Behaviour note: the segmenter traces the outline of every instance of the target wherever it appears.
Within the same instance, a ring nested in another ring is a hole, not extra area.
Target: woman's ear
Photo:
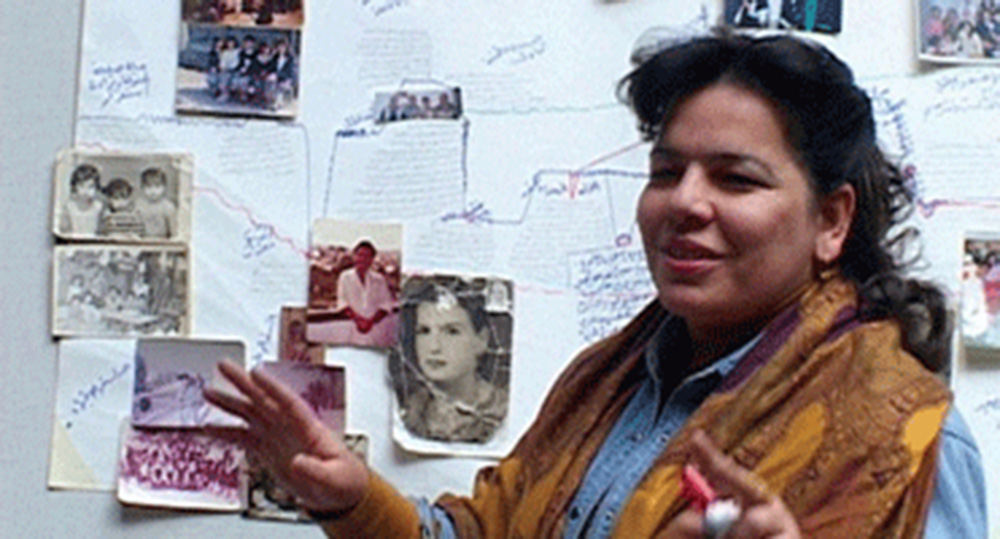
[[[833,263],[840,257],[843,247],[852,225],[856,208],[856,191],[851,183],[845,183],[823,198],[820,203],[820,228],[816,240],[815,256],[822,265],[829,265]]]

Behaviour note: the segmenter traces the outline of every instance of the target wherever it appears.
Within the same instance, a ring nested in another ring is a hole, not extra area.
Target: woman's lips
[[[660,251],[664,259],[664,264],[670,272],[680,276],[695,276],[709,271],[717,265],[722,258],[721,254],[690,240],[675,240],[666,244]]]

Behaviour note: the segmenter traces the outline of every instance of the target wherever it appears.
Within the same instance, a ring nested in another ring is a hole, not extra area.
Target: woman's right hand
[[[360,502],[368,488],[369,476],[366,466],[355,456],[320,422],[306,402],[288,388],[266,373],[256,370],[248,373],[232,362],[225,361],[219,364],[220,373],[239,390],[240,395],[234,396],[211,388],[204,390],[206,400],[247,421],[248,429],[239,434],[244,447],[259,457],[280,483],[297,497],[304,508],[318,512],[348,511]]]

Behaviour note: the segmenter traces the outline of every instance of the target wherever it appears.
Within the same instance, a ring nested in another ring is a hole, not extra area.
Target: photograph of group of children
[[[801,30],[828,33],[840,33],[842,24],[842,0],[725,0],[724,17],[729,25],[740,28],[767,28],[785,30]]]
[[[179,48],[176,99],[176,110],[184,112],[273,117],[292,117],[296,114],[299,85],[299,63],[303,17],[302,2],[291,0],[185,0],[182,14],[183,18]]]
[[[460,87],[441,87],[439,88],[429,88],[382,91],[376,92],[373,107],[376,123],[387,123],[410,120],[447,119],[452,120],[460,118],[462,114],[462,104]]]
[[[962,284],[961,301],[961,333],[966,349],[991,350],[994,358],[1000,350],[1000,234],[976,234],[968,236],[964,245],[964,256],[961,280]]]
[[[926,60],[950,62],[988,62],[1000,58],[1000,0],[920,0],[918,9],[920,57]]]

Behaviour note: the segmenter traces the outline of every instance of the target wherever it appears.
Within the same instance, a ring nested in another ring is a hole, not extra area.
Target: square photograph
[[[182,0],[182,21],[189,23],[202,23],[232,26],[288,28],[299,29],[303,26],[303,2],[299,0]]]
[[[513,321],[513,285],[510,281],[493,278],[472,278],[450,275],[407,277],[402,288],[399,344],[390,354],[390,366],[399,417],[407,435],[421,439],[451,442],[484,443],[490,439],[506,418],[508,409]]]
[[[219,511],[239,511],[243,509],[246,489],[245,462],[244,450],[236,444],[196,430],[152,429],[134,429],[126,423],[124,427],[118,461],[117,497],[122,504],[180,509]]]
[[[308,342],[306,338],[307,316],[307,307],[282,306],[280,317],[279,348],[279,361],[301,362],[322,365],[325,359],[325,346]]]
[[[961,330],[963,343],[970,357],[992,357],[1000,360],[1000,232],[992,233],[968,233],[964,242],[963,264],[961,278]]]
[[[371,223],[331,220],[317,220],[313,226],[308,298],[307,341],[314,343],[386,348],[395,345],[397,336],[398,299],[401,265],[402,226],[397,224]]]
[[[53,231],[56,236],[70,240],[94,240],[139,243],[186,243],[190,239],[193,160],[189,154],[97,152],[68,150],[61,153],[57,159],[54,178]]]
[[[921,0],[915,3],[918,12],[916,17],[919,56],[922,60],[945,63],[987,63],[996,61],[1000,56],[1000,3],[992,1],[972,2],[965,0]]]
[[[137,342],[134,363],[134,389],[132,404],[132,425],[138,427],[177,428],[193,428],[209,426],[232,427],[244,426],[243,421],[208,403],[203,396],[203,390],[208,386],[233,394],[238,392],[217,372],[217,364],[225,359],[241,365],[245,365],[245,352],[243,343],[239,341],[223,341],[180,339],[141,339]]]
[[[175,105],[178,112],[201,113],[257,117],[293,118],[297,112],[301,34],[300,30],[263,27],[241,27],[183,23],[180,37]]]
[[[842,28],[842,0],[725,0],[724,9],[724,17],[727,24],[736,28],[795,30],[826,33],[839,33]]]
[[[52,301],[52,332],[55,336],[129,337],[186,335],[189,331],[191,320],[191,297],[188,252],[184,247],[164,246],[133,247],[98,245],[56,246],[54,252]]]
[[[411,87],[375,92],[372,109],[375,113],[376,123],[388,123],[409,120],[420,120],[437,119],[454,120],[460,118],[462,114],[461,88],[442,86],[433,87]]]

